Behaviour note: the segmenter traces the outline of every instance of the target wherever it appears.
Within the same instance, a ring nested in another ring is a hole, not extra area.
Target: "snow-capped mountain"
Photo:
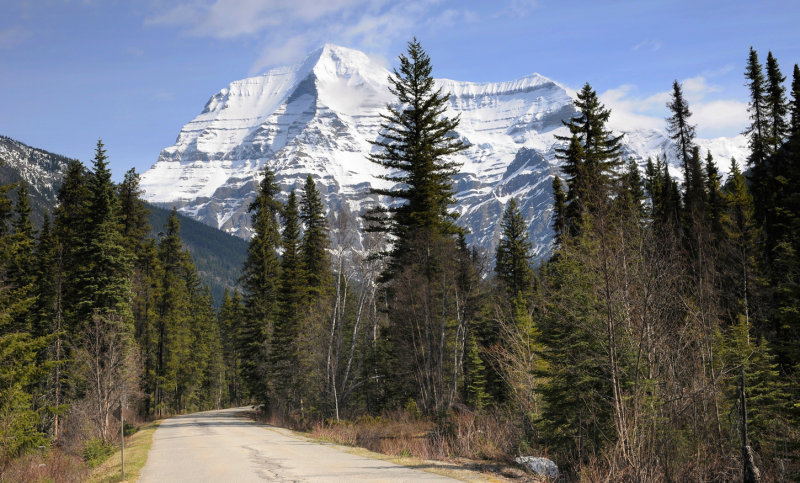
[[[36,226],[40,226],[46,212],[51,215],[57,202],[57,194],[70,159],[66,157],[33,147],[4,136],[0,136],[0,186],[10,183],[24,181],[27,185],[32,211],[33,222]]]
[[[380,114],[393,99],[388,88],[389,71],[360,51],[327,44],[296,66],[271,70],[265,74],[233,82],[210,99],[201,113],[182,128],[175,144],[162,151],[156,164],[141,177],[146,199],[159,204],[177,206],[182,213],[247,239],[250,235],[247,208],[254,196],[265,162],[272,169],[285,193],[292,187],[301,188],[306,176],[311,173],[331,210],[343,208],[358,213],[375,200],[368,188],[386,183],[377,178],[383,169],[366,159],[380,131]],[[467,241],[494,251],[500,232],[499,222],[506,202],[515,196],[529,224],[529,232],[538,253],[546,253],[551,239],[551,178],[560,170],[555,155],[556,136],[567,133],[561,122],[576,114],[571,91],[537,73],[514,81],[497,83],[478,83],[439,79],[437,85],[451,94],[449,116],[460,115],[461,122],[456,134],[472,146],[454,159],[462,164],[461,172],[454,179],[460,223],[471,231]],[[662,131],[640,130],[625,133],[625,153],[643,163],[648,158],[669,150],[670,143]],[[745,139],[741,137],[698,142],[703,152],[710,148],[721,168],[726,168],[731,155],[744,160]]]

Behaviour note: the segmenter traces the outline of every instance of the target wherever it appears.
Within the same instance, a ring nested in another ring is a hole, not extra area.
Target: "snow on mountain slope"
[[[5,136],[0,136],[0,186],[10,183],[23,181],[27,184],[32,210],[32,216],[35,226],[40,226],[44,219],[44,214],[48,212],[51,216],[57,202],[57,194],[68,165],[72,159],[30,146]]]
[[[178,207],[180,211],[213,226],[246,238],[250,235],[247,210],[266,162],[286,193],[292,187],[301,188],[306,176],[312,174],[330,209],[345,208],[357,213],[376,198],[369,194],[369,188],[387,183],[377,178],[383,170],[365,157],[374,149],[371,143],[380,134],[380,114],[393,99],[388,89],[388,70],[359,51],[327,44],[296,66],[271,70],[266,74],[233,82],[210,99],[201,114],[184,126],[175,144],[162,151],[156,164],[141,177],[147,201]],[[555,153],[556,136],[567,133],[562,123],[576,112],[568,89],[540,75],[533,74],[514,81],[497,83],[477,83],[440,79],[436,85],[451,94],[449,115],[460,115],[461,122],[456,134],[471,145],[469,149],[454,158],[463,165],[455,180],[460,223],[471,231],[467,241],[494,251],[499,234],[499,221],[506,202],[513,196],[519,201],[535,246],[540,255],[546,253],[551,239],[551,176],[559,171]],[[625,153],[642,163],[649,157],[671,150],[669,140],[659,131],[642,130],[625,133]],[[743,161],[746,141],[741,137],[697,141],[703,151],[711,148],[721,168],[726,169],[731,155]],[[671,168],[678,174],[676,163]]]

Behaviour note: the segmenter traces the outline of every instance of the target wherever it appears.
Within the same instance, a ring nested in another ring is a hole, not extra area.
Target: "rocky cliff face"
[[[177,207],[182,213],[244,238],[250,238],[248,209],[265,163],[271,167],[285,193],[292,187],[300,189],[306,176],[312,174],[330,210],[345,209],[357,214],[377,199],[369,194],[370,186],[382,185],[380,168],[365,157],[374,149],[371,143],[380,133],[380,114],[393,99],[388,89],[388,71],[359,51],[326,44],[297,66],[273,70],[263,75],[234,82],[212,97],[198,116],[183,127],[174,146],[163,149],[156,164],[141,177],[147,201]],[[575,114],[571,91],[551,80],[535,74],[514,81],[497,83],[475,83],[440,79],[437,86],[451,94],[449,116],[460,115],[461,122],[456,134],[472,146],[454,158],[463,165],[455,179],[460,223],[471,231],[467,241],[493,251],[500,233],[499,221],[506,202],[513,196],[520,202],[537,253],[546,254],[551,240],[551,177],[560,170],[555,155],[556,136],[567,133],[561,122]],[[643,130],[625,133],[625,153],[641,162],[670,148],[669,141],[661,131]],[[721,167],[726,167],[731,154],[742,160],[746,141],[742,137],[699,142],[703,150],[710,147]]]
[[[57,202],[57,194],[70,159],[66,157],[28,146],[23,143],[0,135],[0,185],[17,182],[23,180],[27,183],[32,209],[32,216],[35,226],[40,226],[45,213],[49,212],[51,216]]]

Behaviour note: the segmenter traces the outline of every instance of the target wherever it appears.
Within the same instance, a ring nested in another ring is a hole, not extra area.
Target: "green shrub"
[[[94,468],[101,464],[114,452],[114,448],[110,443],[106,443],[97,437],[89,441],[84,449],[83,454],[84,461],[86,462],[89,467]]]
[[[129,423],[125,423],[124,425],[123,432],[124,436],[126,437],[130,436],[134,434],[138,431],[138,427],[134,425]]]
[[[416,402],[413,398],[409,398],[405,404],[404,409],[407,415],[409,415],[412,419],[417,420],[421,419],[422,415],[421,411]]]

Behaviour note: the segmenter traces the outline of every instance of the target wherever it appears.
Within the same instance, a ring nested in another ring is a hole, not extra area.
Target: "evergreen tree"
[[[313,297],[318,296],[323,293],[331,282],[330,259],[328,252],[328,229],[324,211],[324,207],[318,191],[311,175],[308,175],[301,200],[301,206],[300,217],[305,228],[300,249],[302,262],[307,280],[306,284],[309,295]]]
[[[188,258],[188,254],[184,251],[180,237],[180,222],[177,216],[177,211],[174,207],[166,224],[164,237],[158,243],[158,259],[160,267],[160,278],[156,320],[153,337],[156,349],[155,382],[153,400],[155,414],[160,416],[169,411],[181,411],[187,407],[187,391],[186,382],[192,363],[190,350],[191,336],[190,319],[193,315],[190,300],[192,286],[189,284],[195,283],[193,271]]]
[[[19,181],[17,191],[17,200],[14,206],[14,219],[12,225],[13,233],[9,236],[7,241],[11,249],[8,254],[9,258],[6,267],[6,276],[9,283],[14,287],[25,290],[30,293],[34,292],[35,275],[34,271],[35,263],[34,255],[35,241],[35,234],[31,220],[31,209],[28,196],[27,185],[24,181]],[[31,314],[26,311],[18,314],[14,324],[19,330],[27,332],[31,330]]]
[[[645,200],[644,183],[641,177],[638,166],[634,159],[629,159],[624,172],[620,178],[619,191],[616,197],[618,213],[623,217],[634,216],[639,223],[644,220],[645,213],[644,198]]]
[[[679,189],[678,184],[670,175],[665,156],[660,163],[661,171],[661,193],[659,197],[660,204],[654,206],[655,214],[654,218],[656,227],[662,234],[671,236],[675,240],[679,239],[681,231],[680,228],[680,222],[682,218],[682,209]]]
[[[507,295],[512,299],[522,298],[523,304],[533,288],[533,271],[531,267],[532,245],[528,237],[527,226],[514,198],[511,198],[506,207],[501,223],[503,234],[498,245],[496,255],[496,265],[495,270],[506,291]]]
[[[656,216],[660,211],[663,204],[662,198],[664,181],[663,176],[663,172],[659,157],[654,164],[652,158],[648,158],[645,170],[645,175],[644,186],[648,197],[650,201],[650,208],[649,213],[651,219],[655,220]]]
[[[305,286],[306,278],[303,267],[300,249],[300,237],[299,216],[296,196],[293,189],[289,194],[287,203],[283,211],[282,254],[278,303],[278,316],[275,321],[272,338],[272,351],[270,355],[270,377],[274,388],[274,392],[279,402],[285,404],[284,408],[291,408],[296,390],[294,382],[297,365],[297,340],[302,312],[302,302],[305,297]]]
[[[706,156],[705,171],[705,181],[706,183],[705,190],[707,197],[707,217],[710,224],[710,228],[715,240],[720,240],[723,232],[721,224],[721,218],[724,207],[721,190],[721,178],[715,163],[711,152],[709,151]]]
[[[756,207],[756,217],[762,223],[765,217],[766,204],[769,198],[768,187],[768,181],[767,158],[769,154],[769,138],[771,130],[767,101],[767,87],[762,68],[758,60],[757,53],[751,46],[745,73],[750,94],[749,112],[752,122],[745,132],[749,137],[750,156],[748,158],[747,163],[750,168],[750,175]]]
[[[410,239],[420,236],[456,234],[460,231],[454,223],[457,214],[448,210],[454,202],[451,178],[457,171],[459,164],[445,157],[464,150],[467,146],[451,134],[459,125],[459,118],[449,118],[445,116],[450,96],[435,88],[430,59],[415,38],[408,44],[407,55],[401,53],[399,72],[396,68],[390,78],[390,92],[396,96],[398,107],[387,105],[388,114],[383,115],[382,136],[372,144],[378,149],[369,159],[392,172],[379,177],[397,184],[401,188],[383,189],[372,189],[371,193],[390,197],[397,203],[391,208],[374,212],[366,219],[383,224],[383,229],[391,233],[396,240],[390,265],[390,272],[398,270],[403,255],[408,254]],[[388,219],[381,217],[381,211],[390,215]]]
[[[134,336],[141,349],[142,372],[141,385],[143,396],[140,407],[143,414],[153,414],[156,405],[155,400],[159,363],[159,325],[162,321],[159,316],[163,278],[159,256],[159,245],[154,238],[147,238],[141,245],[136,254],[136,261],[132,284],[135,292],[131,303],[134,327]]]
[[[577,116],[563,123],[569,128],[570,136],[555,136],[559,141],[566,142],[567,146],[556,150],[558,158],[564,161],[564,171],[568,188],[567,198],[568,202],[568,224],[572,231],[578,226],[584,214],[595,214],[603,209],[612,193],[615,185],[615,170],[621,163],[619,158],[622,135],[615,136],[605,127],[611,113],[600,102],[596,93],[587,82],[577,95],[575,105],[579,112]]]
[[[245,399],[246,395],[242,386],[241,372],[242,361],[238,342],[241,338],[241,329],[245,314],[242,299],[238,291],[234,292],[232,297],[226,288],[223,297],[218,315],[218,321],[222,345],[222,351],[224,359],[225,374],[224,378],[227,383],[227,405],[240,406]]]
[[[671,116],[667,118],[669,136],[675,144],[675,150],[684,170],[686,186],[691,186],[692,182],[691,177],[691,171],[689,165],[693,156],[693,152],[695,133],[695,127],[688,122],[691,115],[688,104],[683,95],[680,83],[676,79],[673,83],[672,100],[666,105],[671,112]]]
[[[489,403],[490,397],[486,390],[487,383],[485,372],[485,366],[480,356],[480,352],[475,338],[472,334],[468,339],[467,343],[468,347],[466,356],[464,380],[465,396],[465,401],[467,405],[479,411],[485,408]]]
[[[760,340],[751,333],[751,328],[747,322],[747,317],[742,314],[734,324],[725,332],[718,332],[716,336],[717,373],[724,375],[723,384],[728,397],[726,401],[738,401],[741,382],[740,374],[744,374],[745,391],[747,408],[748,432],[757,452],[764,454],[775,454],[782,435],[785,413],[783,405],[787,398],[785,379],[779,375],[778,366],[765,340]],[[734,413],[732,408],[728,413]]]
[[[76,309],[78,303],[82,296],[81,285],[77,282],[86,270],[84,265],[86,261],[81,251],[87,238],[89,213],[90,194],[85,167],[78,161],[72,161],[68,165],[58,196],[58,204],[54,212],[54,234],[58,242],[61,273],[57,275],[61,280],[70,282],[63,284],[63,296],[61,302],[61,310],[64,315],[64,328],[67,332],[67,342],[71,342],[78,333],[79,324]],[[65,348],[69,349],[72,344],[67,343]]]
[[[765,107],[766,107],[765,114],[768,120],[769,131],[767,137],[766,142],[770,155],[777,152],[787,136],[789,127],[786,120],[787,110],[787,106],[784,83],[786,79],[781,72],[777,61],[770,50],[767,57],[766,70]]]
[[[790,116],[789,134],[791,139],[800,140],[800,67],[796,63],[793,70],[793,75],[791,89],[791,99],[789,104]]]
[[[266,376],[269,372],[268,358],[271,333],[277,310],[277,300],[279,287],[280,267],[278,252],[280,241],[278,218],[281,209],[276,197],[279,191],[273,172],[265,167],[264,176],[259,185],[259,189],[255,199],[249,206],[252,217],[253,236],[249,243],[247,259],[243,268],[241,281],[244,291],[244,301],[246,308],[246,315],[239,342],[243,360],[242,375],[249,393],[254,400],[263,404],[268,404],[269,398]]]
[[[576,235],[582,219],[588,212],[590,206],[590,194],[592,188],[585,161],[585,153],[577,135],[573,135],[570,139],[568,149],[562,153],[564,163],[562,167],[567,185],[566,204],[564,212],[564,224],[568,235]]]
[[[606,350],[602,343],[602,323],[596,311],[597,302],[592,291],[589,275],[574,256],[564,254],[549,266],[545,276],[552,285],[552,292],[541,320],[541,356],[547,364],[548,371],[540,375],[544,378],[537,390],[541,395],[543,406],[536,421],[543,443],[548,446],[559,465],[568,473],[575,473],[582,462],[600,453],[614,432],[611,411],[612,389],[608,372]],[[575,248],[582,251],[587,246],[575,239]]]
[[[553,198],[553,218],[552,225],[555,235],[554,242],[557,248],[564,243],[564,239],[567,234],[566,217],[566,207],[567,197],[563,190],[562,181],[558,176],[554,176],[552,184]]]
[[[735,288],[731,291],[734,298],[735,313],[742,313],[749,328],[752,324],[750,320],[752,315],[753,290],[755,290],[757,242],[759,235],[759,229],[755,220],[753,199],[750,193],[744,176],[739,169],[736,161],[732,159],[729,178],[726,184],[723,196],[725,208],[720,220],[727,240],[726,265],[730,269],[726,275],[728,286]]]
[[[692,147],[692,153],[687,166],[684,183],[685,188],[684,195],[684,204],[686,220],[686,231],[689,233],[705,221],[706,197],[706,182],[702,166],[699,149],[696,145]]]
[[[126,248],[134,254],[138,252],[151,229],[148,218],[149,211],[141,197],[143,191],[140,187],[140,177],[133,167],[125,173],[123,182],[118,186],[119,212],[122,233]]]
[[[0,470],[4,469],[10,459],[46,443],[46,438],[37,428],[38,416],[34,410],[32,403],[31,385],[36,382],[39,369],[35,358],[46,342],[43,338],[32,337],[28,328],[19,321],[26,321],[28,312],[35,300],[30,284],[22,285],[8,278],[9,265],[21,252],[30,249],[18,246],[26,237],[22,234],[6,232],[11,212],[11,204],[6,195],[10,187],[7,185],[0,187]],[[24,225],[17,218],[15,225],[19,227]]]
[[[130,278],[132,267],[132,257],[125,249],[118,223],[118,207],[115,190],[108,167],[107,157],[102,142],[98,140],[92,174],[89,180],[91,198],[89,209],[90,226],[88,235],[92,238],[84,242],[88,244],[85,250],[88,259],[92,261],[90,274],[80,282],[86,283],[87,299],[90,303],[87,308],[90,312],[96,310],[102,313],[113,311],[127,319],[130,315]]]
[[[387,283],[389,323],[385,330],[389,357],[384,367],[389,371],[384,388],[389,396],[406,401],[409,393],[416,389],[417,400],[425,412],[449,408],[457,394],[454,390],[461,370],[460,360],[465,346],[456,340],[465,323],[457,286],[459,270],[459,251],[455,235],[462,232],[455,224],[456,214],[448,209],[455,199],[451,179],[460,165],[447,157],[467,148],[454,134],[460,119],[446,117],[449,95],[435,88],[430,60],[416,38],[408,44],[407,55],[400,55],[400,66],[390,77],[390,90],[396,97],[396,102],[387,106],[388,114],[383,115],[382,135],[373,143],[376,149],[369,159],[387,169],[388,174],[380,178],[395,183],[392,189],[373,189],[371,193],[390,197],[391,207],[372,210],[365,218],[371,230],[387,232],[393,237],[388,265],[381,279]]]
[[[11,200],[8,196],[8,192],[12,189],[13,185],[7,184],[5,185],[0,185],[0,237],[5,237],[9,232],[10,228],[9,223],[12,219],[12,215],[14,206]],[[2,166],[2,162],[0,160],[0,166]]]

